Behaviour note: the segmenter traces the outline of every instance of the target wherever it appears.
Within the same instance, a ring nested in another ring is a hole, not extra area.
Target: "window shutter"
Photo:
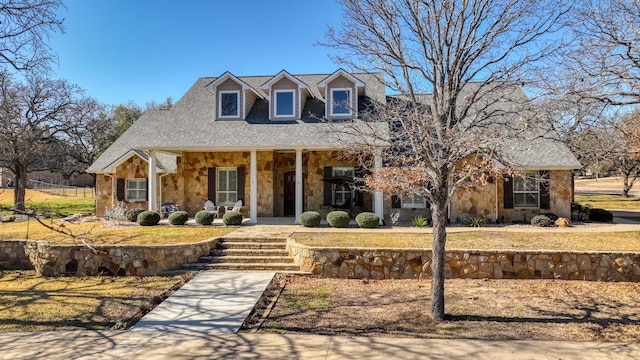
[[[214,167],[210,167],[212,168],[208,168],[208,177],[207,181],[208,191],[208,200],[212,201],[212,202],[216,203],[216,168]]]
[[[401,200],[397,195],[393,194],[392,197],[392,208],[397,209],[401,208]]]
[[[119,201],[124,201],[125,199],[125,179],[120,179],[119,177],[116,182],[116,200]]]
[[[237,168],[237,200],[242,200],[244,205],[245,203],[246,205],[245,196],[245,181],[246,167],[242,166]]]
[[[324,205],[327,206],[331,206],[332,204],[332,185],[329,181],[324,181]],[[324,179],[329,179],[332,175],[332,167],[326,166],[324,168]]]
[[[505,209],[513,209],[513,179],[511,176],[505,175],[503,178],[503,193],[504,191],[503,205]]]
[[[549,174],[549,170],[540,170],[539,173],[540,181],[539,185],[540,193],[540,209],[550,209],[550,197]]]
[[[147,202],[149,198],[149,190],[150,192],[148,177],[145,181],[145,186],[147,194]]]

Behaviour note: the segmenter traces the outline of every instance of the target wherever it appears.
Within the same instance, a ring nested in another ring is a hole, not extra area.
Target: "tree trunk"
[[[431,205],[433,228],[432,268],[431,303],[430,313],[433,321],[443,321],[445,313],[444,285],[445,277],[445,252],[447,219],[446,214],[446,197],[443,193],[440,200]]]
[[[14,188],[14,209],[18,211],[25,212],[25,197],[27,178],[27,173],[26,169],[21,166],[16,166],[14,170],[15,170]]]

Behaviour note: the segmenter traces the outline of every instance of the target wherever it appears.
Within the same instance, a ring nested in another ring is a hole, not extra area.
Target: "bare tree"
[[[48,42],[48,38],[52,33],[63,32],[62,20],[57,17],[56,11],[63,6],[61,0],[4,0],[0,5],[0,64],[8,65],[16,70],[31,70],[38,67],[47,69],[54,56]]]
[[[15,81],[9,73],[0,73],[0,126],[3,130],[0,134],[0,166],[7,168],[12,171],[15,176],[14,187],[14,209],[25,211],[25,205],[24,198],[28,171],[47,170],[52,169],[51,155],[57,155],[49,152],[50,145],[58,141],[64,141],[75,128],[80,125],[74,115],[73,109],[81,92],[77,87],[61,80],[51,80],[32,73],[26,76],[24,83]]]
[[[367,165],[373,172],[367,182],[373,189],[382,189],[403,195],[411,193],[423,196],[429,201],[433,223],[431,317],[438,322],[444,319],[444,282],[447,206],[453,193],[458,187],[488,180],[490,176],[487,170],[493,158],[500,155],[497,145],[519,147],[509,129],[520,135],[536,124],[528,121],[528,100],[517,85],[530,81],[527,71],[556,47],[545,35],[558,29],[560,20],[567,10],[566,3],[519,0],[437,1],[395,0],[341,0],[344,21],[339,31],[330,28],[327,34],[329,45],[340,52],[335,60],[360,71],[382,71],[385,75],[384,85],[398,92],[398,96],[381,106],[375,106],[371,121],[388,121],[390,130],[385,139],[390,146],[384,150],[372,148],[367,136],[385,137],[385,133],[376,133],[374,126],[351,151],[369,159],[374,155],[382,157],[383,168],[377,170],[370,161]],[[545,128],[528,132],[536,136],[547,134]]]

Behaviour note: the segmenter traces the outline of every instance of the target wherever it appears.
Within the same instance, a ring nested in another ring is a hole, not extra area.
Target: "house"
[[[128,208],[143,207],[158,211],[162,202],[175,202],[192,216],[209,200],[220,206],[228,206],[239,200],[243,201],[242,212],[255,224],[260,217],[293,217],[292,222],[305,210],[315,210],[325,213],[336,208],[346,208],[353,212],[372,211],[382,217],[397,208],[405,217],[428,213],[426,201],[418,196],[400,199],[390,197],[378,192],[372,194],[355,191],[349,182],[359,171],[358,162],[340,155],[350,137],[338,131],[342,123],[361,128],[362,132],[371,131],[388,131],[387,123],[365,123],[357,118],[370,102],[386,103],[385,87],[380,73],[351,73],[340,69],[330,74],[311,74],[293,75],[284,70],[272,76],[239,76],[226,72],[218,77],[198,79],[171,110],[148,110],[86,170],[96,175],[97,216],[102,216],[105,210],[123,200]],[[552,180],[544,185],[529,179],[509,181],[498,179],[479,191],[460,191],[454,197],[450,209],[452,219],[463,212],[508,220],[541,212],[552,212],[569,217],[572,194],[571,170],[580,166],[567,148],[557,144],[552,155],[535,157],[541,161],[524,165],[526,171],[534,171]],[[530,151],[539,151],[528,146],[522,158],[530,159]],[[545,153],[548,144],[539,144],[539,150]],[[386,146],[383,142],[371,146]]]

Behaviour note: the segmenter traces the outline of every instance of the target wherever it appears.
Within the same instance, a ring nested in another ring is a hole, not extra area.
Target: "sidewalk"
[[[561,359],[623,359],[640,358],[640,344],[582,342],[455,340],[377,337],[366,337],[260,334],[238,334],[215,331],[167,331],[145,330],[141,331],[96,332],[89,331],[18,333],[0,334],[0,359],[186,359],[365,359],[369,360],[412,359]]]

